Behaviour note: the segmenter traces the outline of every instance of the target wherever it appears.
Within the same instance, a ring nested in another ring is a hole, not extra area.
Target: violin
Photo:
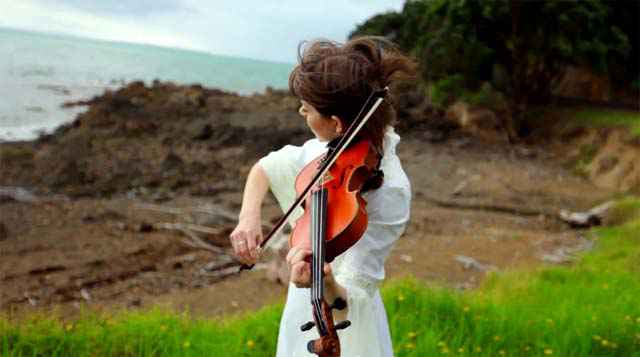
[[[347,303],[339,297],[330,305],[324,300],[324,264],[330,262],[357,242],[366,230],[368,222],[366,210],[366,202],[361,196],[360,191],[379,166],[381,155],[377,153],[370,141],[365,139],[351,143],[365,123],[383,101],[388,90],[387,86],[381,90],[372,92],[357,116],[343,135],[329,143],[327,152],[306,165],[297,176],[295,184],[297,199],[266,237],[259,245],[259,250],[283,228],[294,209],[302,204],[305,212],[297,221],[289,239],[289,247],[311,248],[311,302],[314,321],[308,322],[301,326],[301,331],[307,331],[316,326],[320,337],[308,342],[308,351],[322,357],[340,357],[340,346],[337,331],[348,327],[351,323],[347,320],[334,324],[332,309],[343,310]],[[254,265],[242,265],[240,270],[251,269]],[[368,112],[364,115],[365,111],[370,105]]]
[[[341,310],[347,306],[343,299],[337,299],[330,307],[324,299],[324,277],[323,266],[348,249],[360,239],[366,230],[368,221],[365,201],[359,192],[378,165],[378,156],[369,140],[361,140],[346,149],[312,190],[310,196],[304,203],[304,213],[296,222],[295,227],[289,238],[289,248],[298,247],[311,249],[311,302],[314,321],[306,323],[301,328],[303,332],[317,326],[320,338],[309,342],[308,347],[309,352],[322,356],[340,356],[340,345],[336,331],[348,327],[351,323],[347,320],[334,325],[331,311],[335,308]],[[296,191],[303,191],[326,157],[322,155],[305,166],[296,178]]]

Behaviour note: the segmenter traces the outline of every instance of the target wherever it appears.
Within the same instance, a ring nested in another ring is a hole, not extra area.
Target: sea
[[[199,84],[245,95],[264,92],[267,86],[277,89],[286,88],[289,73],[294,64],[272,62],[179,49],[137,44],[103,41],[55,34],[47,34],[0,28],[0,141],[32,140],[41,134],[53,131],[57,126],[73,120],[77,114],[87,109],[80,107],[65,109],[60,106],[65,102],[91,98],[109,89],[115,89],[130,81],[141,80],[149,84],[154,80],[169,81],[179,84]]]

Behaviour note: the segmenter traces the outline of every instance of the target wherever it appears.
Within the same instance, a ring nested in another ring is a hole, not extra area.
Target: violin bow
[[[383,101],[389,90],[388,86],[372,92],[364,103],[355,119],[348,128],[346,132],[340,138],[334,149],[330,150],[329,154],[311,181],[272,229],[263,241],[259,244],[258,249],[261,251],[269,240],[280,232],[295,209],[303,202],[314,185],[316,185],[337,159],[338,157],[352,141],[361,129]],[[252,269],[254,265],[242,264],[238,272]],[[373,101],[371,108],[361,120],[361,118],[367,107]]]

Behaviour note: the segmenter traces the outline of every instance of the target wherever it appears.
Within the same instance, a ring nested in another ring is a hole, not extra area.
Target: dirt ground
[[[55,309],[67,317],[74,317],[83,306],[91,309],[112,311],[118,308],[145,308],[158,305],[180,310],[190,310],[195,316],[206,317],[241,312],[284,301],[287,287],[267,279],[264,270],[230,274],[237,266],[229,257],[184,245],[185,235],[177,231],[149,228],[152,223],[175,222],[178,215],[141,208],[141,200],[130,195],[115,195],[110,198],[85,198],[34,203],[0,202],[3,222],[8,222],[8,236],[0,242],[0,310],[11,315],[21,315],[27,312]],[[398,242],[387,261],[387,279],[410,275],[426,281],[436,281],[460,289],[473,288],[481,282],[487,270],[502,271],[516,267],[563,263],[566,257],[562,252],[588,247],[583,231],[571,229],[557,219],[559,209],[585,210],[612,196],[614,192],[597,188],[585,180],[570,173],[553,154],[538,147],[485,143],[459,134],[441,142],[433,142],[423,131],[404,136],[399,146],[399,155],[412,183],[413,195],[411,220],[405,234]],[[190,207],[213,204],[230,212],[238,212],[243,182],[238,178],[236,188],[207,196],[179,195],[159,203],[164,207]],[[218,246],[227,246],[226,238],[234,223],[223,219],[214,225],[216,233],[201,236]],[[265,221],[276,219],[279,213],[271,198],[266,204]],[[464,258],[474,258],[475,263],[465,267]],[[202,217],[191,215],[193,222],[197,224]]]

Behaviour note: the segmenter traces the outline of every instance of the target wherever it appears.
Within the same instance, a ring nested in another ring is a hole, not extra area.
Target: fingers
[[[234,253],[239,260],[247,264],[252,264],[258,261],[259,254],[259,248],[258,244],[261,239],[261,234],[245,230],[235,230],[230,236],[232,246]]]
[[[258,256],[257,247],[258,241],[261,240],[261,237],[255,235],[252,237],[247,237],[247,238],[246,242],[248,254],[252,260],[257,261]]]
[[[325,275],[330,276],[332,273],[332,269],[330,264],[329,263],[325,263],[323,269]]]
[[[289,251],[287,255],[286,260],[289,265],[292,265],[296,263],[301,261],[305,261],[305,258],[311,255],[312,253],[311,249],[305,248],[294,247],[289,250]]]
[[[295,286],[299,288],[310,287],[311,283],[311,265],[306,260],[313,252],[307,248],[293,247],[287,254],[286,260],[290,267],[291,272],[290,281],[295,284]]]
[[[291,281],[296,287],[301,288],[310,287],[311,283],[311,277],[310,264],[303,260],[298,262],[291,265]]]

